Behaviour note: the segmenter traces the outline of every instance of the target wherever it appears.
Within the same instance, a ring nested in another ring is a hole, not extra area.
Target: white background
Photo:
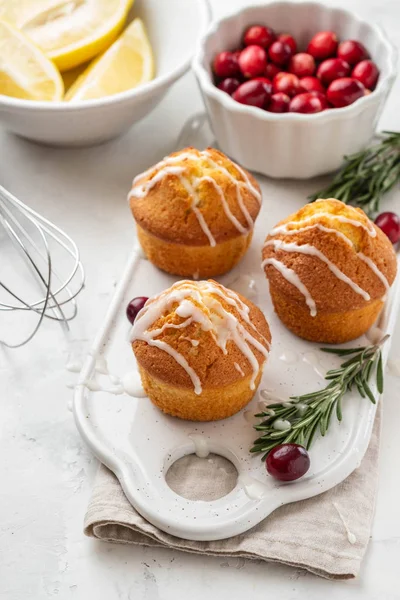
[[[399,476],[400,437],[398,433],[399,379],[386,374],[386,385],[378,503],[372,537],[359,579],[348,582],[328,582],[300,570],[269,564],[230,559],[193,556],[172,551],[120,546],[97,542],[83,537],[82,524],[97,464],[80,439],[67,406],[72,393],[65,385],[74,379],[65,369],[69,351],[83,355],[97,329],[107,307],[132,243],[134,230],[125,199],[133,176],[173,150],[177,135],[186,117],[201,109],[201,98],[192,74],[188,74],[173,89],[156,110],[119,140],[91,149],[68,150],[40,147],[0,131],[0,179],[2,184],[21,199],[63,227],[75,240],[80,248],[87,273],[87,285],[79,300],[79,315],[72,328],[71,339],[67,344],[58,325],[46,324],[29,346],[0,354],[0,598],[10,600],[40,600],[53,597],[84,600],[139,599],[154,600],[216,598],[220,600],[239,598],[287,600],[333,598],[340,600],[392,600],[400,598],[397,573],[400,559]],[[393,41],[399,46],[400,4],[397,0],[344,0],[330,4],[353,9],[365,18],[382,24]],[[298,207],[303,204],[308,193],[320,187],[320,182],[275,182],[259,179],[266,191],[277,185],[284,194],[298,194]],[[397,81],[380,123],[380,129],[400,129],[399,103],[400,85]],[[242,0],[212,0],[214,12],[217,16],[247,3]],[[399,196],[392,195],[384,206],[399,210]],[[391,358],[400,357],[400,339],[393,341]]]

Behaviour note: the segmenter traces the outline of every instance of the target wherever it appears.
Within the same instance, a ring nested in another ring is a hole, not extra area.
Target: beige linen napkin
[[[306,569],[320,576],[332,579],[345,579],[357,576],[369,539],[373,517],[377,483],[381,409],[379,405],[369,447],[361,464],[345,481],[331,490],[313,498],[284,506],[274,512],[262,522],[244,534],[220,541],[202,542],[184,540],[161,531],[140,516],[127,500],[115,476],[105,467],[101,465],[96,477],[92,496],[85,519],[84,532],[88,535],[104,541],[167,547],[189,552],[272,561]],[[206,459],[194,459],[189,455],[171,467],[171,487],[186,497],[199,499],[198,486],[201,481],[202,499],[211,499],[217,491],[221,497],[233,488],[232,477],[223,478],[209,477],[209,464]],[[213,456],[213,468],[226,468],[226,460]]]

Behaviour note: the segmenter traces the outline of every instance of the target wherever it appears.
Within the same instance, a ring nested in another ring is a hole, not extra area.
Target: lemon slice
[[[25,33],[56,65],[60,71],[68,70],[87,61],[107,49],[117,37],[124,25],[129,10],[134,0],[0,0],[0,19],[7,21]]]
[[[154,68],[152,51],[141,19],[135,19],[121,35],[117,41],[100,57],[90,65],[71,87],[66,95],[64,100],[75,101],[94,99],[119,93],[138,86],[153,79]]]
[[[0,94],[28,100],[43,100],[48,101],[61,100],[64,92],[63,82],[59,73],[54,65],[35,45],[20,32],[7,23],[0,21]]]

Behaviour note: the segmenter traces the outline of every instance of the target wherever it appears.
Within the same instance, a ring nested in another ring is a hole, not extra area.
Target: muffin
[[[270,292],[276,313],[287,328],[300,337],[312,341],[326,343],[341,343],[355,339],[366,332],[376,320],[381,310],[387,293],[396,276],[396,257],[391,243],[384,233],[370,221],[362,210],[347,205],[335,199],[325,199],[305,206],[273,228],[267,237],[262,252],[262,264],[269,282]]]
[[[261,310],[250,301],[212,280],[198,282],[185,280],[177,283],[156,297],[149,300],[137,316],[131,332],[132,347],[136,357],[144,389],[153,403],[166,413],[184,419],[196,421],[211,421],[229,417],[244,407],[252,398],[260,381],[264,364],[267,358],[271,340],[269,326]]]
[[[260,209],[261,201],[260,188],[252,175],[237,165],[219,151],[211,148],[201,151],[190,147],[170,155],[150,169],[136,177],[128,197],[133,215],[137,225],[138,239],[148,259],[159,268],[169,273],[196,279],[221,275],[235,266],[247,250],[251,241],[254,223]]]

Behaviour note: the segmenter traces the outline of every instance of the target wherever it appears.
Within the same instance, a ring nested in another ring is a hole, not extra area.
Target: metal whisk
[[[68,329],[68,322],[77,315],[76,297],[84,285],[84,271],[80,260],[78,248],[71,238],[59,228],[26,205],[0,186],[0,343],[10,348],[20,347],[33,338],[45,318],[57,321]],[[17,344],[7,341],[15,327],[18,318],[18,328],[26,326],[28,332]]]

